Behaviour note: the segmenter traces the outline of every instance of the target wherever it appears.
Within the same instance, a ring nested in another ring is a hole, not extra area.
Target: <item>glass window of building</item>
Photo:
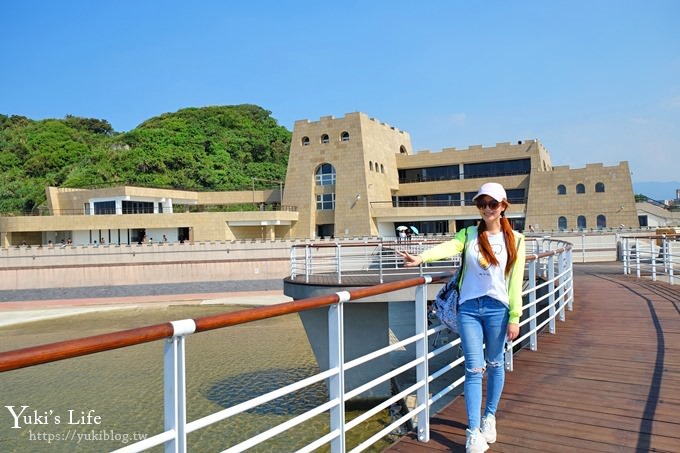
[[[563,216],[560,216],[558,219],[558,229],[561,230],[566,230],[568,226],[567,223],[567,218]]]
[[[577,226],[579,229],[583,229],[587,228],[586,216],[580,215],[577,219]]]
[[[566,186],[561,184],[557,186],[557,194],[560,195],[566,195],[567,191]]]
[[[423,168],[403,169],[399,169],[399,183],[408,183],[428,181],[447,180],[456,180],[460,178],[459,165],[447,165],[449,166],[427,167]]]
[[[321,143],[324,144],[328,144],[330,140],[328,134],[324,134],[322,135],[321,136]]]
[[[402,145],[399,150],[401,154],[407,154],[407,152],[406,148]]]
[[[315,178],[316,176],[316,185],[334,185],[336,180],[336,175],[334,167],[331,164],[325,163],[319,166],[316,171]]]
[[[380,173],[384,173],[384,165],[382,164],[380,164]]]
[[[526,174],[529,174],[531,169],[531,161],[529,158],[523,159],[500,161],[464,164],[464,174],[466,179],[491,177]]]
[[[350,140],[350,136],[348,132],[347,131],[343,131],[340,136],[341,141],[344,142],[348,141]]]
[[[526,203],[526,193],[524,187],[519,189],[506,189],[506,194],[508,198],[508,203],[521,204]]]
[[[302,146],[308,146],[310,143],[310,141],[309,137],[305,136],[303,138],[302,136],[301,142]]]
[[[132,201],[122,200],[122,214],[154,214],[154,202]]]
[[[94,202],[94,214],[97,215],[116,214],[116,205],[115,201],[106,201],[102,202]]]
[[[328,194],[321,194],[316,196],[316,210],[334,210],[335,206],[335,193]]]
[[[475,202],[473,201],[473,197],[477,194],[477,190],[472,192],[465,192],[464,195],[464,206],[474,206]]]
[[[369,170],[372,171],[373,171],[373,162],[371,161],[369,161]]]
[[[605,187],[604,183],[600,182],[597,182],[595,186],[595,192],[600,193],[606,192],[605,191]]]
[[[580,183],[576,185],[576,193],[579,194],[584,194],[585,192],[585,188],[584,184]]]
[[[597,228],[599,229],[603,229],[607,227],[606,216],[605,216],[601,214],[597,216]]]

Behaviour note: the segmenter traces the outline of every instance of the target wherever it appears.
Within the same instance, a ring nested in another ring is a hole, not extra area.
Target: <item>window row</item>
[[[605,193],[605,186],[603,182],[599,182],[595,184],[595,193]],[[580,183],[575,186],[575,193],[582,194],[586,193],[586,189],[584,184]],[[567,189],[565,185],[561,184],[557,186],[557,195],[567,195]]]
[[[339,138],[340,142],[345,142],[350,140],[350,134],[346,131],[342,131]],[[322,134],[319,138],[319,143],[326,144],[330,143],[330,136],[327,134]],[[301,140],[301,146],[308,146],[312,143],[308,136],[304,136]]]
[[[526,174],[530,174],[531,166],[531,159],[522,159],[477,163],[457,164],[442,166],[405,169],[399,170],[399,183],[405,183],[422,182],[444,180],[453,180],[479,178],[488,178]]]
[[[369,170],[372,171],[383,173],[384,173],[384,165],[382,164],[378,164],[376,161],[375,164],[371,161],[369,161]]]
[[[607,220],[605,215],[599,214],[596,219],[596,228],[601,229],[607,227]],[[582,215],[577,216],[576,228],[580,229],[584,229],[588,228],[587,223],[586,217]],[[560,216],[558,219],[558,229],[563,230],[570,228],[566,217]]]

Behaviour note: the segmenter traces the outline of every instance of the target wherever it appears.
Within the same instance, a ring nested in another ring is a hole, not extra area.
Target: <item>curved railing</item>
[[[322,413],[330,415],[330,430],[297,451],[309,452],[329,444],[331,452],[345,452],[348,448],[345,441],[347,432],[410,396],[415,396],[415,402],[406,413],[400,413],[378,431],[349,451],[356,452],[364,450],[401,426],[408,426],[415,420],[420,441],[428,441],[431,405],[460,387],[464,379],[462,369],[464,357],[457,357],[435,370],[430,369],[436,358],[460,344],[459,338],[441,343],[436,340],[446,328],[434,324],[428,310],[427,286],[448,278],[448,274],[429,275],[270,306],[266,306],[194,319],[189,319],[0,353],[0,372],[4,372],[165,339],[164,354],[164,431],[136,443],[127,445],[116,452],[138,452],[163,444],[166,452],[185,452],[188,448],[186,435],[317,383],[326,382],[328,389],[328,400],[305,412],[228,448],[229,452],[245,451]],[[194,334],[322,307],[328,307],[328,345],[329,367],[319,373],[197,419],[187,422],[185,359],[186,339]],[[573,301],[573,281],[571,245],[563,242],[560,246],[544,252],[532,247],[527,258],[527,279],[524,292],[524,314],[520,322],[520,337],[506,347],[506,367],[512,371],[514,353],[524,344],[532,350],[537,350],[539,333],[543,330],[555,333],[557,319],[564,321],[566,309],[571,310]],[[344,307],[364,298],[406,289],[415,288],[414,334],[365,355],[349,360],[344,357]],[[345,389],[345,372],[403,348],[414,345],[414,355],[407,362],[385,374],[351,389]],[[404,373],[415,372],[414,382],[350,420],[345,418],[345,402]],[[453,382],[434,394],[431,385],[433,381],[444,376]]]
[[[327,243],[299,244],[291,246],[290,265],[290,275],[293,280],[300,278],[309,283],[311,276],[333,274],[336,278],[336,283],[343,284],[343,277],[356,275],[376,277],[376,281],[383,284],[386,276],[412,276],[416,270],[403,267],[403,258],[396,252],[403,251],[416,255],[429,248],[451,238],[446,236],[432,239],[405,240],[369,241],[358,243],[331,242]],[[426,264],[419,268],[419,276],[428,273],[441,273],[450,271],[452,266],[457,266],[460,261],[459,257],[451,257],[451,259]]]
[[[635,236],[625,236],[621,238],[621,252],[625,275],[635,273],[637,277],[650,277],[655,281],[661,277],[673,286],[675,278],[675,269],[680,268],[680,234],[665,234],[661,235]]]

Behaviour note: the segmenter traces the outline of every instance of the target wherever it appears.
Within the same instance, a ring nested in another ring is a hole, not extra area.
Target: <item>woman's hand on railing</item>
[[[397,251],[398,255],[400,255],[404,260],[404,267],[414,267],[418,266],[423,263],[423,258],[419,255],[412,255],[407,252],[403,251]]]

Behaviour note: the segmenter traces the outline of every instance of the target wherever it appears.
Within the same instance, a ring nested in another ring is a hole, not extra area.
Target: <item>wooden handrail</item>
[[[52,362],[145,343],[169,337],[173,335],[174,328],[170,322],[111,333],[58,342],[0,353],[0,372],[23,368],[35,365]]]

